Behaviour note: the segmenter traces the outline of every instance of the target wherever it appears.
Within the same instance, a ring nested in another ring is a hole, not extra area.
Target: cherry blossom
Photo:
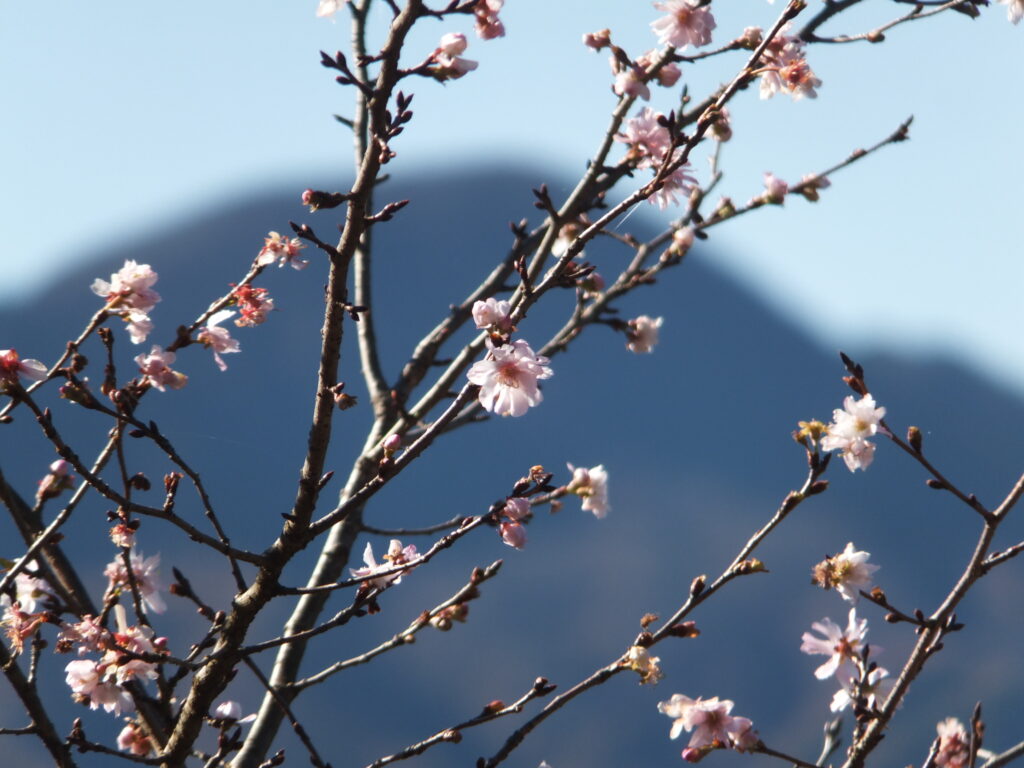
[[[860,697],[865,698],[868,708],[874,708],[884,701],[895,685],[895,680],[889,677],[889,671],[882,667],[876,667],[869,674],[865,685],[861,685],[859,693]],[[834,694],[830,707],[831,711],[837,713],[845,710],[854,700],[853,694],[857,675],[842,667],[835,676],[842,687]]]
[[[635,645],[629,649],[624,659],[626,666],[640,675],[640,685],[649,684],[654,685],[662,679],[664,675],[658,665],[660,658],[651,656],[647,648]]]
[[[305,247],[299,238],[295,237],[291,238],[284,237],[275,231],[271,231],[265,239],[265,243],[256,258],[255,262],[257,266],[267,266],[276,262],[280,268],[289,263],[296,270],[304,269],[310,262],[298,258],[299,251]]]
[[[524,548],[527,541],[527,536],[525,527],[521,523],[510,521],[504,521],[499,524],[499,532],[503,542],[512,547],[518,549]]]
[[[934,762],[940,768],[964,768],[969,760],[969,738],[965,727],[958,719],[951,717],[938,723],[936,728],[939,739],[939,749]]]
[[[147,313],[161,300],[160,295],[151,288],[158,281],[158,274],[147,264],[139,264],[133,260],[126,260],[124,266],[117,272],[112,274],[109,282],[97,278],[91,286],[92,292],[106,299],[108,309],[115,310],[124,308],[137,310],[142,313]]]
[[[867,563],[871,553],[855,550],[851,541],[842,552],[819,563],[812,571],[815,583],[826,589],[834,589],[841,594],[844,600],[856,605],[860,596],[860,591],[869,589],[872,584],[871,576],[880,566]]]
[[[656,205],[662,210],[666,209],[669,205],[678,205],[680,197],[688,197],[696,182],[696,178],[690,175],[690,166],[688,162],[681,165],[662,179],[660,185],[648,199],[650,203]]]
[[[507,333],[512,329],[509,320],[511,309],[510,301],[504,300],[497,300],[490,296],[487,300],[474,302],[472,309],[472,314],[476,328],[481,329],[491,328],[502,333]]]
[[[316,17],[325,18],[331,17],[347,3],[347,0],[320,0],[316,13]]]
[[[460,56],[467,49],[468,45],[467,39],[465,35],[461,33],[447,33],[441,37],[438,47],[438,52],[450,57]]]
[[[213,712],[213,717],[230,723],[239,725],[251,723],[256,719],[256,714],[252,714],[242,717],[242,706],[236,701],[230,700],[226,700],[219,703],[215,708]]]
[[[832,185],[827,177],[814,174],[805,174],[801,180],[801,189],[800,193],[810,202],[817,202],[819,199],[819,190],[827,188]]]
[[[65,668],[67,685],[71,688],[73,696],[76,700],[88,704],[90,709],[97,710],[101,705],[106,712],[119,715],[123,712],[134,712],[134,704],[129,694],[115,683],[106,679],[106,667],[97,661],[85,659],[71,661]]]
[[[102,652],[104,641],[110,633],[93,616],[85,615],[79,623],[65,622],[61,627],[57,642],[57,651],[63,653],[69,652],[73,646],[77,646],[77,652],[80,656],[90,652]]]
[[[821,81],[814,75],[804,56],[804,43],[797,37],[786,34],[790,27],[788,23],[768,45],[762,57],[764,65],[760,71],[761,76],[760,95],[762,99],[770,98],[780,92],[788,92],[795,101],[804,97],[816,98],[817,94],[815,89],[821,85]]]
[[[653,318],[646,315],[642,315],[627,322],[630,329],[626,332],[628,339],[627,348],[636,354],[651,353],[659,341],[659,330],[663,322],[663,317]]]
[[[437,64],[432,70],[433,75],[440,81],[459,79],[469,72],[478,69],[478,62],[473,60],[463,58],[456,56],[450,56],[440,53],[435,56]]]
[[[274,309],[273,299],[268,296],[268,290],[264,288],[257,288],[250,285],[242,285],[235,288],[232,295],[241,316],[235,321],[235,325],[240,327],[249,326],[255,326],[263,323],[267,319],[267,314]]]
[[[407,564],[417,559],[418,555],[415,545],[410,545],[403,547],[400,541],[396,539],[391,539],[388,551],[384,556],[385,562],[378,564],[373,552],[372,543],[368,542],[364,550],[363,559],[366,567],[350,570],[352,577],[366,580],[373,587],[379,590],[391,585],[400,583],[404,572],[391,573],[377,578],[372,578],[377,574],[397,566]]]
[[[196,340],[213,351],[215,363],[221,371],[225,371],[227,367],[220,355],[240,352],[239,342],[230,336],[230,332],[226,329],[219,327],[220,323],[235,315],[234,311],[225,309],[215,313],[208,319],[207,324],[196,336]]]
[[[595,51],[599,51],[611,44],[610,34],[610,30],[606,28],[597,32],[583,34],[582,39],[584,45],[591,48]]]
[[[4,633],[7,637],[12,651],[16,655],[20,655],[24,648],[25,641],[35,634],[40,626],[48,620],[45,612],[35,613],[30,613],[22,610],[21,605],[17,600],[12,603],[8,600],[5,606],[3,617],[0,621]]]
[[[518,340],[511,343],[496,347],[490,344],[487,358],[474,364],[466,374],[470,382],[479,386],[479,402],[484,409],[502,416],[520,417],[531,407],[539,404],[544,399],[536,381],[546,379],[553,375],[551,368],[547,367],[548,359],[535,354],[526,341]]]
[[[136,528],[124,523],[118,523],[110,529],[110,538],[115,545],[121,547],[133,547]]]
[[[531,505],[529,499],[520,497],[513,497],[508,499],[502,511],[503,515],[514,521],[519,521],[530,517],[531,513]]]
[[[648,86],[643,80],[644,72],[639,67],[629,66],[619,69],[618,61],[613,57],[613,68],[617,68],[612,90],[617,96],[624,96],[646,100],[650,100],[650,90]]]
[[[145,756],[149,754],[153,751],[153,746],[149,738],[141,727],[133,722],[129,722],[124,727],[119,734],[117,738],[118,748],[137,756]]]
[[[845,674],[855,668],[852,659],[861,653],[867,631],[867,619],[857,619],[856,608],[850,608],[847,627],[844,631],[828,617],[819,622],[812,623],[812,629],[825,636],[821,638],[809,632],[803,633],[800,651],[809,655],[826,655],[830,658],[814,672],[816,678],[823,680],[837,673],[842,667]]]
[[[669,14],[651,23],[651,28],[658,36],[659,43],[681,49],[690,45],[697,46],[707,45],[711,40],[711,32],[717,26],[709,8],[701,6],[700,0],[666,0],[666,2],[654,2],[654,7]]]
[[[699,697],[695,700],[681,694],[674,694],[670,700],[658,704],[658,711],[674,719],[669,738],[677,739],[684,729],[688,732],[694,732],[687,747],[694,749],[715,745],[730,746],[743,750],[751,748],[751,736],[756,740],[756,735],[752,731],[752,723],[748,718],[729,716],[734,704],[731,700],[720,700],[716,697],[704,700]]]
[[[30,359],[21,360],[16,350],[12,349],[0,349],[0,385],[7,384],[16,384],[20,378],[36,381],[43,381],[47,375],[47,367],[38,360]]]
[[[479,37],[486,40],[504,36],[505,29],[498,15],[504,4],[504,0],[480,0],[473,10],[475,17],[475,28]]]
[[[771,172],[765,172],[764,179],[765,191],[762,198],[765,202],[780,205],[784,203],[784,199],[788,191],[788,184],[783,180],[776,177]]]
[[[148,355],[141,354],[135,358],[135,362],[139,365],[140,371],[144,376],[143,381],[147,383],[161,391],[168,387],[172,389],[182,389],[187,383],[188,377],[171,369],[170,365],[175,361],[176,355],[172,352],[163,350],[159,345],[154,345]]]
[[[1024,16],[1024,0],[997,0],[997,2],[1007,5],[1007,18],[1015,25],[1019,23]]]
[[[567,492],[576,494],[582,498],[582,510],[590,511],[599,519],[604,518],[610,510],[610,505],[608,501],[608,475],[602,464],[588,469],[567,464],[574,476],[566,488]]]
[[[159,554],[143,559],[142,554],[132,550],[130,554],[130,560],[135,583],[142,598],[149,609],[156,613],[163,613],[166,609],[166,605],[160,593],[162,588],[158,573],[160,558]],[[104,574],[108,579],[108,590],[130,591],[129,580],[123,559],[120,555],[107,565]]]
[[[843,459],[851,472],[860,469],[866,469],[873,460],[875,445],[866,439],[880,432],[886,434],[885,428],[880,424],[886,413],[886,408],[877,407],[873,398],[869,393],[859,401],[848,395],[844,400],[844,408],[834,410],[832,423],[828,425],[828,433],[821,441],[821,448],[827,451],[838,450],[842,452]]]
[[[667,127],[658,122],[663,115],[645,106],[636,116],[628,119],[624,131],[615,135],[615,140],[629,144],[629,155],[637,160],[637,168],[651,167],[659,163],[671,146],[671,137]]]
[[[657,72],[654,77],[658,84],[664,87],[671,87],[675,85],[681,77],[682,73],[678,65],[672,61],[668,61]],[[641,56],[637,61],[638,66],[642,68],[645,72],[649,72],[653,67],[656,60],[660,56],[660,51],[656,50],[652,50]]]
[[[26,613],[34,613],[39,608],[44,608],[43,603],[50,603],[54,597],[53,589],[44,578],[38,576],[38,564],[33,560],[27,564],[31,571],[23,570],[14,578],[14,601],[20,605],[20,609]],[[5,594],[0,596],[0,606],[7,607],[11,605],[11,598]]]
[[[62,458],[53,462],[50,466],[49,471],[38,483],[38,488],[36,494],[36,502],[40,503],[45,500],[57,497],[64,491],[74,487],[75,476],[70,471],[73,466]]]

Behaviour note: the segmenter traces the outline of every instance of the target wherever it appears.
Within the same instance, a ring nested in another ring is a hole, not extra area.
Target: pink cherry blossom
[[[536,381],[551,377],[553,373],[546,357],[536,355],[525,340],[519,340],[497,347],[490,345],[487,358],[474,364],[466,374],[470,382],[480,387],[478,398],[482,408],[500,415],[517,417],[525,414],[530,407],[538,405],[544,399]]]
[[[124,727],[119,734],[117,738],[118,748],[137,756],[146,756],[154,750],[152,744],[142,728],[133,722],[129,722]]]
[[[958,719],[950,717],[937,724],[937,730],[939,741],[939,749],[934,762],[940,768],[965,768],[969,760],[969,738],[965,727]]]
[[[263,323],[266,319],[268,313],[274,309],[273,299],[268,296],[268,290],[264,288],[257,288],[250,285],[242,285],[235,288],[232,294],[235,303],[238,308],[240,315],[239,319],[235,320],[235,325],[240,327],[249,326],[255,326]]]
[[[148,355],[141,354],[135,358],[135,362],[139,365],[140,371],[144,376],[143,381],[161,391],[168,387],[175,390],[183,388],[187,383],[188,377],[171,369],[170,365],[175,361],[176,355],[172,352],[166,351],[158,345],[154,345]]]
[[[997,2],[1007,5],[1007,17],[1014,25],[1018,24],[1024,16],[1024,0],[997,0]]]
[[[520,497],[511,497],[507,501],[501,513],[513,521],[519,521],[530,517],[531,513],[531,505],[529,499]]]
[[[66,667],[66,682],[71,689],[75,699],[87,703],[94,710],[102,706],[106,712],[119,715],[123,712],[134,712],[134,703],[129,694],[115,683],[106,679],[106,666],[93,660],[82,659],[70,662]]]
[[[660,186],[648,199],[650,203],[656,205],[662,210],[666,209],[669,205],[677,205],[680,201],[680,197],[687,198],[698,180],[690,174],[691,167],[688,161],[672,171],[662,179]]]
[[[648,86],[643,80],[644,72],[639,67],[630,66],[617,70],[612,88],[616,95],[650,100],[650,90]]]
[[[636,116],[628,119],[624,131],[615,135],[615,140],[628,144],[631,155],[637,158],[637,168],[650,167],[659,163],[671,146],[671,138],[667,128],[658,122],[663,115],[645,106]]]
[[[21,378],[37,381],[43,381],[47,375],[47,367],[38,360],[30,359],[21,360],[16,350],[12,349],[0,349],[0,385],[5,383],[14,384]]]
[[[582,510],[593,512],[594,516],[599,519],[604,518],[610,510],[610,505],[608,501],[608,474],[602,464],[591,468],[574,467],[571,463],[567,465],[573,476],[566,488],[567,492],[575,494],[582,498]]]
[[[821,448],[826,451],[840,450],[849,470],[866,469],[873,460],[875,446],[867,439],[880,432],[886,433],[885,428],[880,424],[886,413],[886,408],[877,407],[873,398],[869,393],[859,401],[848,395],[844,400],[844,408],[834,410],[832,423],[828,425],[828,433],[821,441]]]
[[[506,334],[511,328],[509,317],[511,310],[510,302],[506,300],[498,300],[490,297],[484,301],[476,301],[472,308],[472,314],[476,328],[481,329],[491,328]]]
[[[441,37],[438,47],[438,52],[442,53],[450,57],[454,57],[459,56],[465,52],[468,46],[467,37],[461,33],[447,33]]]
[[[895,680],[889,677],[889,671],[882,667],[877,667],[868,674],[866,685],[861,685],[859,695],[864,698],[869,708],[874,708],[884,702],[895,685]],[[848,669],[840,668],[837,672],[836,677],[841,687],[834,695],[830,706],[830,710],[837,713],[843,711],[853,702],[853,698],[856,676]]]
[[[479,37],[486,40],[497,38],[505,35],[505,29],[498,15],[504,4],[504,0],[481,0],[473,9],[475,17],[475,28]]]
[[[52,463],[47,474],[39,481],[36,496],[37,503],[59,496],[64,490],[68,490],[74,487],[75,476],[70,472],[72,465],[67,461],[60,459]]]
[[[636,354],[651,353],[659,341],[659,330],[663,323],[663,317],[654,318],[642,315],[628,322],[629,330],[627,331],[628,339],[627,348]]]
[[[804,55],[804,44],[798,37],[786,34],[790,27],[788,23],[768,45],[762,57],[760,96],[764,100],[780,92],[788,92],[795,101],[803,97],[816,98],[816,88],[822,84],[808,65]]]
[[[868,563],[870,553],[863,551],[855,551],[853,543],[849,542],[843,552],[828,558],[813,569],[814,582],[826,589],[836,589],[846,601],[856,605],[860,596],[860,591],[870,589],[872,582],[872,574],[879,569],[879,566]]]
[[[525,526],[517,522],[504,521],[499,524],[499,532],[504,543],[514,548],[519,549],[524,548],[527,540],[527,536]]]
[[[54,590],[43,577],[38,576],[38,564],[33,560],[28,563],[27,570],[23,570],[14,578],[14,601],[20,604],[20,609],[26,613],[32,613],[47,606],[42,605],[48,603],[54,599]],[[5,607],[11,605],[11,598],[5,594],[0,596],[0,605]]]
[[[785,196],[788,192],[788,184],[783,180],[776,177],[771,172],[766,172],[764,175],[765,192],[763,196],[763,201],[774,204],[783,204]]]
[[[435,58],[437,63],[432,71],[434,76],[441,81],[458,79],[469,72],[477,69],[479,65],[477,61],[439,53]]]
[[[265,239],[265,244],[258,254],[255,261],[257,266],[267,266],[277,262],[279,267],[289,264],[297,270],[305,269],[309,262],[298,258],[298,254],[305,246],[298,237],[288,238],[272,230]]]
[[[855,668],[852,659],[863,651],[864,639],[867,633],[867,619],[857,619],[856,608],[850,608],[847,628],[844,630],[828,618],[812,623],[812,629],[822,634],[825,637],[818,637],[809,632],[803,633],[800,651],[809,655],[826,655],[830,658],[815,671],[815,677],[821,680],[826,679],[839,671],[842,666],[845,673]]]
[[[680,78],[682,73],[680,68],[675,62],[669,61],[660,68],[654,78],[662,87],[671,87],[675,85]],[[659,57],[661,52],[655,49],[643,54],[637,61],[638,66],[643,69],[647,74],[653,67],[655,60]]]
[[[653,4],[655,8],[669,14],[651,23],[651,28],[658,36],[659,43],[681,49],[690,45],[697,46],[707,45],[711,40],[711,32],[717,26],[709,8],[701,6],[700,0],[668,0],[664,2],[657,2]]]
[[[140,595],[149,609],[156,613],[163,613],[166,609],[166,605],[161,595],[162,585],[158,572],[160,557],[159,553],[143,560],[142,554],[132,550],[130,554],[130,560],[135,582]],[[124,592],[130,592],[130,586],[123,558],[119,555],[107,565],[104,574],[108,579],[108,590],[120,590]]]
[[[601,50],[611,44],[610,35],[610,30],[606,28],[597,32],[591,33],[585,33],[582,37],[583,44],[595,51]]]
[[[126,260],[124,266],[117,272],[112,274],[110,282],[97,278],[90,287],[94,293],[105,298],[108,309],[132,309],[144,314],[149,312],[161,298],[151,287],[158,281],[158,274],[147,264],[139,264],[132,260]]]
[[[347,0],[320,0],[316,13],[316,16],[320,18],[326,18],[331,17],[347,3]]]
[[[24,648],[25,641],[34,635],[42,624],[46,622],[47,616],[45,612],[31,613],[22,610],[21,604],[17,601],[11,602],[7,599],[5,604],[3,617],[0,622],[14,655],[20,655]]]
[[[689,748],[697,749],[717,744],[744,749],[749,749],[751,745],[748,734],[752,734],[752,723],[748,718],[729,716],[734,704],[731,700],[719,700],[716,696],[706,700],[700,698],[693,700],[681,694],[674,694],[670,700],[658,704],[659,711],[674,719],[669,738],[676,739],[685,730],[693,733],[688,745]]]
[[[350,570],[352,577],[368,581],[371,586],[379,590],[384,588],[391,584],[400,584],[404,572],[394,572],[375,578],[376,574],[386,571],[396,566],[408,564],[416,560],[419,556],[415,545],[410,545],[403,547],[400,541],[396,539],[391,539],[388,551],[384,558],[385,562],[378,564],[373,552],[372,543],[368,542],[364,550],[364,567]]]
[[[227,367],[220,355],[240,352],[239,342],[230,336],[230,332],[226,329],[219,327],[219,323],[235,315],[234,311],[225,309],[215,313],[208,319],[207,324],[196,336],[196,340],[213,351],[215,363],[221,371],[225,371]]]

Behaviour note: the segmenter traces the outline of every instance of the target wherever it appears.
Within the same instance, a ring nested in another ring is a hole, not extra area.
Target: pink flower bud
[[[597,32],[584,34],[582,40],[584,45],[596,51],[603,49],[611,44],[609,29],[604,29]]]
[[[512,521],[520,521],[530,515],[530,503],[528,499],[517,497],[508,499],[503,510],[504,515]]]
[[[501,537],[504,543],[517,549],[521,549],[525,546],[527,539],[525,527],[517,522],[502,522],[499,526]]]
[[[402,439],[400,435],[396,434],[392,434],[383,441],[382,446],[385,452],[393,452],[399,449],[402,443]]]
[[[681,753],[682,759],[687,762],[695,763],[700,761],[704,757],[704,753],[699,749],[688,747],[683,749]]]
[[[465,35],[461,33],[447,33],[441,37],[438,47],[439,50],[450,57],[457,57],[464,53],[468,47],[468,43]]]

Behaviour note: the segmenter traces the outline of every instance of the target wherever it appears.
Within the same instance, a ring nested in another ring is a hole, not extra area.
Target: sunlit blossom
[[[537,405],[544,399],[536,381],[551,377],[553,373],[546,357],[536,355],[526,341],[520,339],[498,347],[490,346],[487,358],[474,364],[466,374],[470,382],[480,387],[478,398],[482,407],[498,415],[518,417],[526,413],[529,408]]]

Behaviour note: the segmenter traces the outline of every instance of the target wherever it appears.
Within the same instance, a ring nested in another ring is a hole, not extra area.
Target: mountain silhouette
[[[806,473],[803,451],[789,436],[799,419],[828,419],[847,394],[836,350],[825,350],[717,268],[713,241],[698,244],[684,264],[620,302],[621,317],[665,316],[660,344],[652,355],[633,355],[608,327],[589,328],[567,354],[554,357],[542,404],[520,419],[491,419],[447,435],[367,507],[367,523],[384,528],[417,527],[484,511],[533,465],[542,464],[564,483],[566,462],[609,469],[612,513],[598,521],[570,498],[556,515],[543,511],[530,523],[525,551],[506,548],[492,529],[476,531],[380,599],[382,610],[310,643],[304,674],[377,645],[465,585],[472,567],[504,559],[503,569],[470,606],[469,621],[445,633],[423,630],[415,642],[308,689],[295,710],[332,765],[360,767],[479,713],[492,700],[514,701],[541,675],[564,690],[627,650],[648,611],[669,617],[699,573],[715,577]],[[853,475],[837,460],[828,473],[831,489],[801,505],[757,553],[770,571],[738,579],[694,613],[701,637],[666,641],[656,648],[666,678],[654,688],[626,674],[586,694],[537,729],[512,756],[507,765],[604,768],[677,764],[685,739],[672,743],[656,704],[675,693],[732,699],[769,745],[813,762],[835,686],[812,677],[821,659],[799,653],[800,635],[825,616],[845,625],[848,604],[810,585],[810,567],[852,541],[882,567],[875,580],[902,611],[933,610],[960,575],[980,530],[978,517],[948,494],[926,488],[924,470],[881,438],[873,466]],[[311,248],[307,270],[269,269],[260,279],[279,309],[259,328],[232,330],[243,346],[222,374],[201,346],[181,350],[176,367],[190,377],[183,391],[147,394],[138,416],[155,422],[202,477],[235,545],[261,550],[272,540],[293,500],[311,413],[326,270]],[[300,185],[232,199],[137,239],[90,253],[47,292],[0,311],[0,342],[25,356],[51,361],[100,305],[88,286],[133,259],[159,271],[156,332],[138,348],[115,326],[115,354],[122,382],[135,374],[132,357],[173,335],[244,274],[268,230],[288,232],[288,220],[307,223],[331,241],[339,211],[309,213],[298,204]],[[538,171],[491,167],[466,175],[386,183],[377,202],[409,198],[411,205],[375,230],[375,314],[385,373],[394,378],[416,341],[477,283],[512,243],[507,221],[536,214],[530,189],[547,180]],[[957,614],[965,624],[915,683],[872,763],[899,766],[923,761],[939,720],[952,715],[966,721],[976,701],[983,701],[987,746],[999,751],[1019,741],[1023,575],[1012,561],[982,580]],[[954,361],[917,358],[911,349],[872,356],[848,349],[865,366],[868,383],[893,428],[921,427],[926,453],[950,478],[994,507],[1023,468],[1016,426],[1024,422],[1024,402]],[[163,574],[178,566],[213,607],[228,609],[232,590],[225,565],[160,521],[143,519],[137,544],[145,555],[161,552]],[[351,323],[345,330],[341,377],[360,405],[337,415],[328,467],[339,472],[324,494],[323,509],[334,498],[371,422]],[[110,504],[90,493],[64,529],[64,545],[98,600],[105,585],[102,568],[116,553],[107,536]],[[23,407],[0,433],[0,471],[28,498],[54,455]],[[63,680],[66,659],[45,652],[39,682],[63,732],[80,716],[90,738],[110,740],[121,726],[113,717],[73,705]],[[465,731],[461,745],[439,745],[418,759],[419,766],[475,765],[542,705],[533,701],[523,714]],[[52,385],[41,399],[53,408],[55,425],[83,457],[95,455],[110,423],[56,397]],[[915,641],[912,627],[884,623],[882,610],[861,602],[879,663],[895,672]],[[153,622],[180,656],[205,625],[185,600],[169,597],[168,611]],[[537,349],[570,311],[575,295],[566,290],[532,312],[519,331]],[[161,504],[161,476],[174,468],[150,444],[129,442],[129,467],[154,481],[143,503]],[[623,246],[600,237],[585,253],[606,277],[626,262]],[[293,602],[281,597],[253,627],[251,641],[275,637]],[[225,694],[255,712],[263,691],[244,668]],[[4,749],[19,764],[47,764],[47,755],[27,738],[7,739]],[[24,725],[20,703],[10,690],[0,697],[0,728]],[[183,484],[176,510],[206,531],[199,499]],[[313,545],[285,573],[286,584],[302,585],[317,552]],[[291,764],[306,764],[304,750],[285,724],[278,739]],[[93,341],[83,349],[95,387],[103,376],[104,351]],[[1019,514],[1000,529],[997,547],[1024,539]],[[643,209],[622,228],[649,237],[656,225]],[[5,521],[2,557],[19,554],[20,539]],[[761,759],[719,752],[706,758],[720,766]],[[104,756],[81,755],[81,766],[109,765]],[[346,592],[331,599],[329,613],[352,599]],[[274,656],[256,658],[268,672]],[[388,538],[375,536],[378,557]],[[415,539],[424,550],[434,537]]]

